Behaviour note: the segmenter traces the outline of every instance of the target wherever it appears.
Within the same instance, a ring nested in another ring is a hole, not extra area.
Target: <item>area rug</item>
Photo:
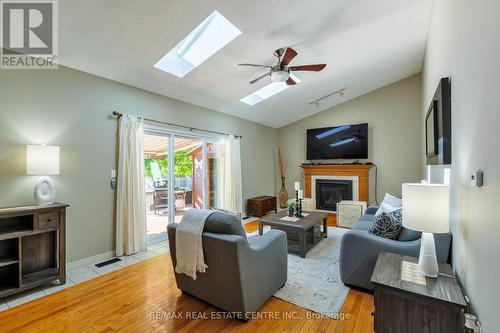
[[[288,254],[288,276],[286,285],[275,293],[274,296],[281,299],[307,309],[320,313],[325,316],[333,318],[337,317],[350,289],[344,285],[340,279],[339,266],[339,261],[340,243],[342,236],[347,230],[342,228],[328,227],[328,237],[322,240],[311,249],[304,258],[294,254]]]

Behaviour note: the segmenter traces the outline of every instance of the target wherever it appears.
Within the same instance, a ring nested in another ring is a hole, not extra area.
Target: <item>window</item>
[[[209,16],[187,36],[154,65],[154,67],[179,77],[183,77],[238,36],[242,32],[218,12],[215,11]]]
[[[245,103],[249,105],[254,105],[282,91],[290,87],[284,82],[272,82],[266,86],[247,96],[240,100],[240,101]],[[297,84],[301,82],[294,74],[290,74],[290,76]]]

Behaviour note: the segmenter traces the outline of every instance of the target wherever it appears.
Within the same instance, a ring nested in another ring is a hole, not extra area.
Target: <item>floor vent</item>
[[[100,263],[95,264],[96,267],[100,268],[120,261],[122,260],[118,258],[114,258]]]

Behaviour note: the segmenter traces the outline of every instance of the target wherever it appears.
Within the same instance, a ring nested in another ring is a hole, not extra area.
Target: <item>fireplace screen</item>
[[[338,180],[316,179],[316,208],[322,210],[336,211],[336,207],[337,203],[343,200],[353,200],[353,182],[350,180]]]

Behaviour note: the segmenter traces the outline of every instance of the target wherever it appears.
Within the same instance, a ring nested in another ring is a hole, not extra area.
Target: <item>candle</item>
[[[300,182],[295,182],[295,189],[296,191],[300,190]]]
[[[298,197],[299,199],[303,199],[303,190],[298,190]]]

